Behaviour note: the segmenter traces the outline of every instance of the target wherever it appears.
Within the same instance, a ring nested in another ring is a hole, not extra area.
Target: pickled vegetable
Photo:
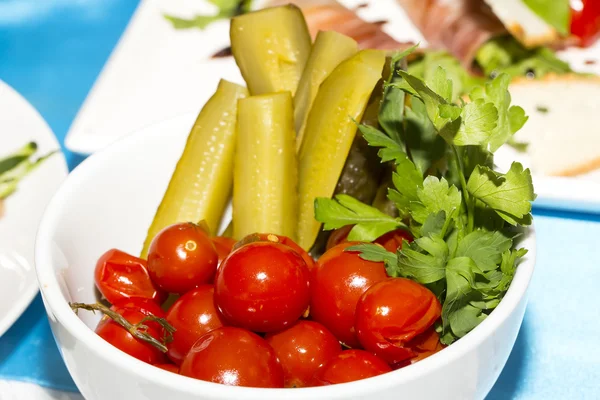
[[[320,85],[333,70],[342,62],[358,52],[358,45],[355,40],[340,33],[333,31],[320,31],[317,36],[304,70],[302,74],[294,100],[295,112],[295,127],[298,134],[297,142],[299,147],[301,143],[303,134],[303,129],[311,106],[317,94]]]
[[[296,140],[293,119],[293,101],[290,91],[250,97],[239,101],[238,120],[238,130],[234,172],[234,183],[233,202],[234,238],[239,240],[249,234],[257,232],[277,234],[295,239],[297,220],[297,175]]]
[[[230,33],[232,52],[235,59],[252,95],[258,95],[283,91],[289,91],[294,95],[311,49],[311,40],[307,25],[303,15],[299,8],[293,5],[286,5],[256,11],[235,17],[231,20]]]
[[[385,56],[383,52],[375,50],[363,50],[339,65],[322,84],[315,99],[307,120],[304,139],[299,154],[299,202],[298,242],[300,246],[307,250],[311,248],[319,231],[320,223],[314,219],[314,200],[318,197],[332,197],[356,134],[357,128],[355,121],[360,121],[375,86],[381,77]]]
[[[181,222],[197,222],[204,219],[212,232],[216,232],[219,223],[230,196],[232,187],[236,126],[237,104],[238,100],[247,96],[247,91],[245,87],[221,79],[216,91],[200,112],[190,132],[183,152],[180,158],[148,232],[141,255],[145,259],[151,241],[158,232],[169,225]]]

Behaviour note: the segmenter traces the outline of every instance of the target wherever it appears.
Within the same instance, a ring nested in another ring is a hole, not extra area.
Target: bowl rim
[[[300,388],[292,390],[284,389],[233,387],[177,375],[145,363],[130,356],[104,341],[73,312],[62,292],[52,261],[53,236],[59,225],[59,217],[65,200],[75,192],[79,183],[90,178],[103,164],[119,154],[131,154],[123,149],[139,148],[141,143],[151,137],[156,140],[174,132],[164,128],[186,121],[193,122],[194,114],[186,113],[140,129],[88,157],[70,173],[47,206],[39,226],[35,247],[35,270],[49,319],[59,322],[66,330],[89,350],[108,363],[118,365],[134,374],[173,390],[194,394],[209,393],[211,397],[220,399],[241,398],[267,400],[308,398],[336,399],[369,394],[374,386],[383,389],[409,382],[440,368],[468,353],[486,339],[509,317],[526,294],[535,268],[536,242],[534,225],[527,229],[523,243],[529,251],[519,266],[506,294],[498,306],[483,322],[467,335],[441,351],[419,362],[389,373],[358,381],[322,387]]]

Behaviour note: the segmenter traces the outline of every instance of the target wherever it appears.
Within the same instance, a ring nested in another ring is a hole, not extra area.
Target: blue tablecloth
[[[490,394],[488,399],[600,399],[600,370],[597,366],[600,353],[597,334],[600,330],[600,321],[597,303],[596,286],[600,281],[600,245],[600,216],[568,213],[534,209],[538,236],[538,261],[530,292],[530,301],[516,345],[500,378]],[[62,143],[68,127],[137,5],[135,0],[93,0],[84,2],[57,0],[2,0],[0,4],[0,77],[27,98],[41,113]],[[28,381],[52,388],[77,391],[57,351],[48,324],[39,295],[20,319],[0,340],[0,378]],[[81,161],[82,157],[65,151],[71,170]]]

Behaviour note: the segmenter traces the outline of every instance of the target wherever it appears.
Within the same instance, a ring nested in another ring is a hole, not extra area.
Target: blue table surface
[[[506,366],[488,399],[600,399],[600,348],[597,337],[600,327],[596,287],[600,281],[600,245],[600,216],[534,209],[538,238],[538,261],[530,292],[530,301],[518,339]],[[46,120],[62,144],[70,124],[137,5],[136,0],[0,0],[0,77],[27,98]],[[0,340],[0,379],[11,379],[34,382],[47,387],[71,391],[77,391],[57,351],[39,295],[19,320]],[[84,158],[64,150],[70,170]]]

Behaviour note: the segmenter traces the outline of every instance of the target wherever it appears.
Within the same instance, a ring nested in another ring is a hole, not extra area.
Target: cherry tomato
[[[391,367],[383,360],[369,352],[362,350],[346,350],[329,360],[322,368],[317,371],[313,381],[314,386],[322,386],[342,383],[360,380],[379,375],[392,371]]]
[[[163,290],[172,293],[182,294],[201,284],[210,282],[214,276],[218,261],[218,255],[208,235],[200,226],[193,223],[181,223],[167,227],[157,234],[151,243],[148,256],[148,269],[153,282]]]
[[[111,303],[115,303],[121,300],[134,297],[145,298],[161,303],[167,296],[155,287],[150,278],[147,268],[147,264],[145,260],[138,258],[116,249],[111,249],[102,255],[97,262],[95,270],[95,282],[96,286],[102,295]]]
[[[346,242],[348,236],[354,225],[347,225],[340,228],[333,230],[328,239],[326,246],[326,251],[333,247],[341,243]]]
[[[600,35],[600,3],[596,0],[578,0],[574,1],[571,1],[572,12],[571,17],[571,25],[570,29],[572,34],[580,38],[580,45],[586,47],[594,43]]]
[[[403,240],[410,242],[414,239],[408,231],[402,229],[398,229],[387,233],[375,240],[375,243],[379,244],[384,247],[387,251],[395,253],[398,249],[402,247]]]
[[[309,386],[316,371],[337,354],[341,352],[341,347],[337,339],[321,324],[311,321],[300,321],[291,327],[283,331],[266,335],[265,339],[273,348],[283,367],[285,380],[285,387],[302,387]]]
[[[175,302],[167,312],[166,319],[176,330],[173,335],[173,340],[167,345],[168,349],[167,355],[175,363],[179,365],[194,343],[202,336],[207,333],[224,325],[220,315],[216,309],[214,302],[214,288],[210,285],[202,285],[186,293],[178,299]]]
[[[150,364],[165,363],[167,358],[160,350],[148,343],[142,341],[136,338],[124,328],[109,317],[105,316],[100,321],[95,331],[102,338],[124,352],[140,360]],[[147,316],[151,314],[158,317],[164,317],[164,313],[157,304],[149,300],[132,298],[125,300],[115,304],[111,308],[132,324],[136,324],[140,322]],[[146,332],[158,340],[161,340],[163,336],[163,331],[159,324],[155,322],[148,321],[143,324],[147,326]]]
[[[273,349],[259,336],[244,329],[232,327],[223,327],[210,332],[199,339],[185,358],[180,369],[180,374],[194,378],[234,386],[277,388],[283,387],[284,381],[282,367]]]
[[[224,261],[215,279],[215,300],[218,308],[228,322],[234,325],[258,332],[269,332],[282,330],[300,318],[307,309],[310,299],[310,273],[303,259],[291,248],[280,243],[264,242],[253,242],[237,249]]]
[[[348,346],[357,348],[360,344],[354,332],[355,310],[360,297],[370,286],[387,278],[386,270],[383,263],[367,261],[360,258],[358,253],[343,251],[348,247],[358,243],[344,242],[330,249],[319,259],[313,272],[311,287],[312,293],[310,311],[312,318],[326,327],[341,341]]]
[[[412,363],[419,361],[428,357],[438,352],[444,348],[440,341],[439,336],[434,327],[432,326],[431,328],[417,336],[410,341],[410,347],[418,354],[413,358],[409,361]]]
[[[302,257],[306,264],[310,271],[313,269],[315,263],[313,259],[310,255],[291,239],[287,236],[263,233],[255,233],[247,236],[238,242],[235,247],[236,249],[252,242],[261,241],[277,243],[281,243],[291,248]]]
[[[441,314],[441,307],[440,303],[434,294],[424,286],[406,278],[388,278],[387,280],[374,284],[361,297],[356,308],[356,321],[355,326],[358,338],[364,348],[372,352],[391,364],[400,363],[417,355],[417,350],[411,346],[411,340],[431,327]]]
[[[218,256],[218,265],[220,265],[225,258],[232,252],[233,248],[236,243],[235,239],[227,237],[211,237],[210,239],[214,246]]]
[[[177,374],[179,374],[179,368],[177,365],[169,363],[163,363],[161,364],[154,364],[155,367],[171,372]]]

